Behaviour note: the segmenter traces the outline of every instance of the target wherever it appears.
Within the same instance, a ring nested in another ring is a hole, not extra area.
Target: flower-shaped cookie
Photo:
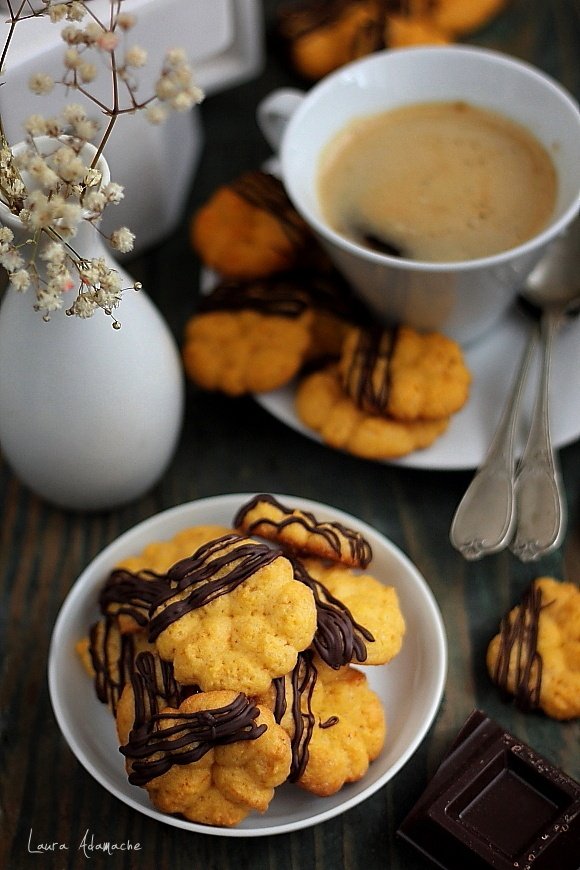
[[[295,318],[266,314],[250,309],[237,311],[207,311],[195,315],[186,322],[182,354],[185,370],[190,380],[203,389],[222,392],[230,396],[238,396],[249,393],[260,393],[279,388],[289,382],[301,368],[311,345],[311,332],[312,312],[307,310]]]
[[[415,450],[429,447],[446,429],[450,419],[400,421],[362,411],[344,391],[337,366],[330,366],[305,377],[298,385],[295,398],[296,411],[300,420],[307,426],[319,434],[324,442],[332,447],[346,451],[363,458],[377,460],[401,457]]]
[[[295,664],[298,652],[311,644],[316,625],[316,610],[311,590],[295,579],[292,565],[283,555],[264,544],[231,533],[203,546],[189,558],[177,563],[167,574],[167,594],[153,609],[149,626],[149,638],[154,641],[162,658],[173,662],[176,679],[182,684],[197,684],[205,691],[230,688],[249,694],[264,691],[272,679],[289,672]]]
[[[550,577],[540,577],[533,582],[523,595],[520,603],[509,612],[502,621],[499,632],[490,642],[487,653],[487,665],[490,676],[505,695],[514,697],[516,705],[525,711],[541,708],[551,718],[564,720],[580,716],[580,590],[575,584],[562,582]]]
[[[272,713],[266,708],[254,705],[244,694],[232,690],[193,694],[177,708],[168,707],[142,721],[137,718],[120,750],[126,759],[130,783],[145,787],[153,804],[162,812],[181,815],[194,822],[222,826],[232,826],[240,822],[252,811],[264,812],[268,807],[276,787],[287,778],[291,759],[290,741],[284,729],[275,722]],[[119,726],[119,734],[126,735],[127,727],[125,722]]]
[[[267,703],[274,711],[275,717],[289,733],[292,743],[292,766],[289,779],[304,789],[320,796],[328,796],[340,790],[345,783],[357,781],[364,776],[370,764],[379,754],[384,744],[386,729],[384,713],[380,699],[369,687],[366,676],[356,669],[349,666],[335,670],[327,666],[319,659],[308,652],[300,655],[296,668],[284,679],[276,681],[265,696],[258,699],[258,703]]]
[[[280,180],[265,172],[255,170],[244,173],[229,184],[220,186],[210,198],[195,214],[191,226],[192,244],[204,263],[224,277],[246,279],[266,276],[293,267],[302,253],[313,244],[311,231],[292,205]]]
[[[341,380],[345,392],[362,411],[403,421],[434,420],[445,418],[459,410],[467,400],[471,376],[458,343],[437,332],[421,333],[404,325],[397,328],[374,330],[352,329],[345,340],[340,363]]]
[[[356,567],[366,567],[372,559],[372,551],[370,545],[361,534],[339,523],[319,521],[312,513],[298,509],[286,507],[271,495],[261,494],[256,496],[240,508],[234,520],[234,526],[244,534],[255,535],[277,542],[285,549],[295,553],[306,554]]]

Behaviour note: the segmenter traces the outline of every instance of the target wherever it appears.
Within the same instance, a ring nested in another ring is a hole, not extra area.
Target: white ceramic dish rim
[[[393,778],[410,759],[421,743],[432,724],[442,699],[447,671],[447,643],[444,625],[437,603],[426,581],[402,551],[369,525],[342,511],[311,500],[285,495],[277,495],[281,502],[314,512],[322,519],[332,519],[354,527],[367,537],[374,549],[397,564],[404,576],[402,592],[416,598],[422,608],[421,617],[430,627],[429,665],[432,673],[428,688],[421,696],[422,712],[419,724],[399,755],[380,775],[365,784],[373,768],[362,781],[343,787],[344,799],[326,807],[322,798],[320,812],[278,824],[251,827],[254,817],[250,817],[239,827],[226,829],[202,825],[160,813],[148,804],[145,792],[127,785],[126,791],[120,790],[95,761],[88,756],[68,714],[64,695],[63,674],[75,659],[73,645],[78,636],[71,633],[75,614],[92,593],[96,600],[96,593],[107,573],[121,557],[140,551],[150,540],[170,537],[186,525],[200,523],[199,513],[208,514],[207,522],[227,522],[223,517],[225,512],[232,517],[239,506],[255,494],[227,494],[205,498],[174,507],[147,519],[125,532],[97,555],[81,574],[71,589],[56,620],[50,645],[48,675],[50,697],[56,719],[61,731],[73,753],[93,778],[116,797],[133,808],[157,820],[192,832],[229,837],[252,837],[286,833],[321,823],[350,809],[369,797]],[[221,519],[212,518],[212,513],[222,515]],[[82,670],[78,659],[74,666]]]

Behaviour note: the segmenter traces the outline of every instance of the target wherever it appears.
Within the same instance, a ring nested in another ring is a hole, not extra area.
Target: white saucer
[[[125,556],[138,553],[151,541],[172,538],[181,528],[201,524],[230,525],[239,507],[250,498],[250,494],[223,495],[182,505],[157,515],[129,530],[98,555],[81,574],[64,602],[53,631],[48,666],[50,695],[57,722],[73,753],[95,779],[116,798],[153,819],[193,832],[230,837],[254,837],[289,832],[323,822],[362,802],[388,782],[409,761],[430,728],[442,698],[447,668],[447,643],[441,615],[428,584],[404,554],[375,530],[340,510],[291,496],[277,496],[284,505],[311,511],[322,521],[336,521],[362,532],[371,545],[374,557],[369,570],[379,581],[396,587],[407,628],[401,653],[388,665],[365,669],[371,685],[384,703],[387,720],[387,738],[383,750],[360,782],[348,784],[336,795],[322,799],[289,784],[279,787],[266,814],[249,816],[239,827],[227,829],[203,825],[158,812],[150,803],[145,790],[129,785],[116,738],[114,719],[106,706],[98,701],[92,683],[75,652],[75,642],[86,636],[90,625],[98,618],[97,595],[112,568]]]
[[[508,394],[524,348],[530,323],[516,308],[508,314],[491,332],[465,350],[466,362],[473,376],[470,397],[464,408],[452,418],[449,428],[431,447],[418,451],[390,463],[409,467],[437,470],[455,470],[476,468],[485,455]],[[580,318],[564,327],[556,338],[551,369],[551,424],[553,440],[557,448],[580,438]],[[254,396],[257,402],[279,420],[310,438],[319,441],[318,434],[304,426],[295,414],[294,405],[295,384],[291,384],[278,390]],[[524,444],[533,402],[533,389],[538,381],[537,359],[529,374],[526,392],[523,398],[517,448],[520,452]]]

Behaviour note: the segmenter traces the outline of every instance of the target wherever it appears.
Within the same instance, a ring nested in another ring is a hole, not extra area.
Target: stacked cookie
[[[113,712],[130,783],[145,788],[157,809],[210,825],[235,826],[252,811],[265,812],[278,786],[287,780],[316,795],[327,796],[363,776],[384,745],[386,726],[381,702],[355,664],[376,665],[388,663],[401,649],[405,627],[396,592],[364,572],[373,555],[362,535],[337,523],[319,522],[312,514],[282,505],[270,495],[257,496],[241,508],[230,527],[195,526],[164,542],[152,542],[141,554],[124,561],[111,573],[100,595],[101,615],[78,650],[94,679],[97,695]]]
[[[295,409],[300,420],[331,446],[370,459],[393,459],[429,445],[446,430],[450,416],[466,403],[471,379],[458,343],[438,333],[421,334],[407,326],[380,330],[342,277],[336,272],[291,204],[279,179],[257,170],[218,190],[192,219],[192,242],[203,263],[223,277],[186,325],[183,353],[186,374],[202,389],[221,391],[231,396],[272,391],[298,379]]]

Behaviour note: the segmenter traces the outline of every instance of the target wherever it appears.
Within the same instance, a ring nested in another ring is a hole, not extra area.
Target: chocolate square
[[[479,711],[475,711],[466,722],[424,793],[399,828],[398,834],[441,868],[518,870],[580,870],[580,785]]]

